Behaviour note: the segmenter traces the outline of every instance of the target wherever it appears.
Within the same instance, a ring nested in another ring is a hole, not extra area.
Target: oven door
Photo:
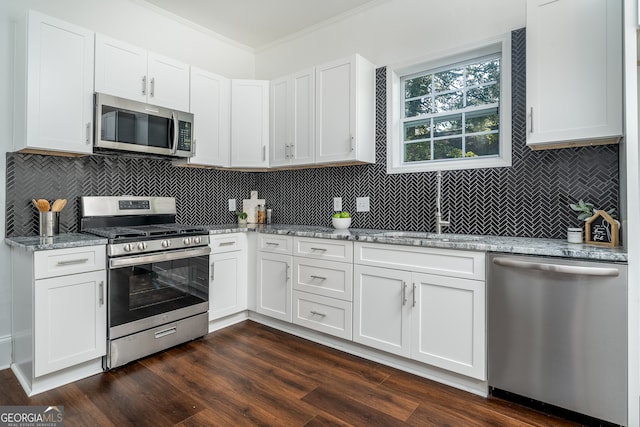
[[[153,254],[109,259],[108,284],[108,307],[109,339],[114,339],[197,314],[207,312],[208,308],[209,280],[209,247],[172,251]]]

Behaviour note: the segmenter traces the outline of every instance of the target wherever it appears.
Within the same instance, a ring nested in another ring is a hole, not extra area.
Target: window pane
[[[500,75],[499,71],[499,59],[495,59],[490,61],[467,66],[467,85],[471,86],[494,81],[499,82]]]
[[[433,112],[432,109],[432,102],[431,98],[424,98],[405,102],[405,117],[413,117],[425,114],[429,114]]]
[[[478,88],[469,89],[467,93],[467,106],[474,106],[479,105],[490,104],[499,102],[499,86],[496,84],[492,85],[486,86]]]
[[[423,141],[421,142],[405,144],[404,151],[404,162],[413,162],[418,161],[431,160],[431,147],[429,141]]]
[[[496,132],[492,134],[470,136],[466,138],[466,157],[478,156],[497,155],[499,154],[499,136]]]
[[[499,129],[499,115],[497,109],[491,109],[489,110],[478,111],[467,113],[466,116],[465,130],[467,133],[486,132]]]
[[[405,99],[407,99],[425,95],[431,93],[431,87],[432,75],[428,75],[419,77],[405,80]]]
[[[450,111],[458,110],[463,108],[463,96],[462,92],[456,92],[443,95],[436,96],[435,101],[435,109],[434,113]]]
[[[462,138],[451,138],[447,139],[438,140],[434,141],[434,159],[440,159],[459,158],[463,157],[462,154]]]
[[[458,135],[462,133],[462,117],[461,113],[456,115],[450,116],[434,119],[434,130],[433,132],[435,137],[441,136],[454,135]]]
[[[404,133],[405,137],[405,141],[407,141],[430,138],[431,132],[431,127],[430,120],[423,120],[425,121],[420,121],[408,123],[405,123],[405,129]]]
[[[436,92],[455,90],[463,88],[464,84],[464,68],[458,68],[441,72],[434,75],[434,88]]]

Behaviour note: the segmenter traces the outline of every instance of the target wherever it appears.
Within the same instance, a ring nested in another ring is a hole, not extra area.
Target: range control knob
[[[201,242],[201,238],[199,236],[195,236],[193,239],[193,243],[196,244],[200,244]]]
[[[133,248],[134,247],[130,244],[128,243],[123,246],[123,250],[126,252],[131,252]]]
[[[146,243],[142,242],[140,242],[137,247],[141,251],[146,249],[147,247]]]
[[[171,244],[172,243],[168,240],[164,240],[161,242],[161,246],[164,248],[169,248]]]
[[[185,246],[188,245],[192,244],[191,243],[191,238],[188,237],[184,239],[183,242]]]

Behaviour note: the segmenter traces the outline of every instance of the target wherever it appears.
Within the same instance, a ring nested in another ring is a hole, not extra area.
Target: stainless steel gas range
[[[162,197],[81,197],[81,231],[107,238],[108,275],[107,286],[108,332],[107,355],[104,361],[104,369],[111,369],[156,352],[205,335],[208,331],[209,255],[210,251],[208,231],[198,227],[176,224],[176,203],[174,198]]]

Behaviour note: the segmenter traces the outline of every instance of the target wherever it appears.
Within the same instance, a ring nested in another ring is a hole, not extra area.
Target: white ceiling
[[[351,14],[381,0],[179,0],[144,0],[139,3],[146,3],[155,9],[165,11],[254,49],[258,49],[306,29],[337,18],[343,15]]]

